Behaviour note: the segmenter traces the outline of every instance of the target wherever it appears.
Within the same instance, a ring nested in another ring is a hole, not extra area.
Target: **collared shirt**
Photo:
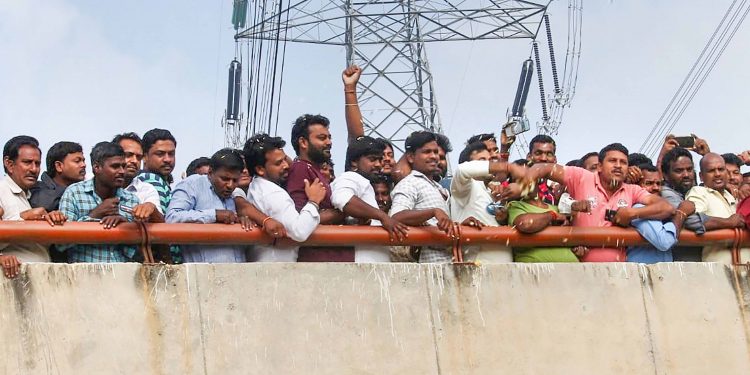
[[[353,197],[357,197],[375,209],[379,209],[377,203],[374,190],[370,181],[358,173],[353,171],[348,171],[339,176],[331,183],[332,195],[332,202],[334,207],[342,211]],[[359,245],[355,247],[355,262],[362,263],[390,262],[390,252],[388,246],[363,245]],[[382,226],[381,222],[377,220],[371,220],[371,226]]]
[[[665,223],[659,220],[641,219],[636,219],[631,221],[631,225],[636,229],[641,236],[649,242],[649,244],[629,247],[627,250],[627,258],[628,262],[651,264],[662,262],[671,262],[673,259],[671,248],[678,242],[678,234],[674,223],[670,221]],[[633,207],[643,207],[643,205],[637,204]]]
[[[298,212],[292,199],[285,189],[262,177],[254,176],[248,190],[248,198],[260,211],[278,221],[283,225],[287,232],[287,236],[293,240],[299,242],[305,241],[312,233],[320,222],[320,217],[317,209],[312,203],[308,203]],[[254,260],[262,262],[296,262],[298,253],[298,246],[271,246],[259,244],[253,247]]]
[[[216,210],[228,210],[236,212],[235,204],[232,197],[224,199],[218,196],[207,176],[195,174],[183,180],[176,185],[165,217],[166,223],[216,223]],[[184,262],[201,263],[238,263],[246,261],[245,254],[246,246],[234,245],[181,245]]]
[[[748,197],[741,201],[738,205],[737,213],[741,215],[745,221],[747,227],[750,228],[750,197]]]
[[[448,199],[450,194],[436,182],[419,171],[412,170],[410,174],[406,176],[396,185],[391,193],[392,201],[391,209],[388,215],[393,216],[399,212],[409,210],[416,210],[439,209],[443,210],[446,214],[450,214]],[[420,263],[444,263],[451,262],[452,256],[449,248],[428,246],[422,249],[420,256]],[[437,220],[433,217],[424,224],[432,226],[437,226]]]
[[[482,180],[491,176],[489,172],[489,161],[466,161],[459,165],[451,182],[450,217],[455,221],[460,223],[471,216],[488,226],[499,226],[495,216],[487,212],[487,206],[494,203],[490,190]],[[465,256],[464,260],[471,261],[475,260],[485,263],[490,259],[492,263],[513,261],[513,254],[509,247],[498,244],[487,244],[480,247],[475,246],[465,247],[464,251],[468,252],[469,256]]]
[[[138,198],[140,203],[152,203],[161,214],[166,214],[161,205],[161,199],[159,194],[155,187],[149,183],[145,182],[138,178],[134,178],[131,182],[125,189],[127,191],[134,194]]]
[[[566,166],[564,170],[565,176],[565,184],[571,196],[576,200],[588,200],[591,204],[591,213],[579,213],[574,217],[573,226],[586,227],[610,227],[614,224],[604,219],[606,209],[616,210],[623,207],[631,207],[637,203],[642,203],[650,195],[646,190],[637,185],[622,183],[620,187],[610,196],[603,186],[598,174],[578,167]],[[587,255],[581,259],[585,262],[621,262],[626,261],[626,254],[623,248],[592,248]]]
[[[735,199],[726,188],[723,193],[708,187],[702,186],[694,186],[686,195],[685,199],[694,203],[696,212],[702,213],[710,217],[727,218],[736,213],[737,203]],[[726,246],[713,245],[703,246],[702,259],[704,261],[720,262],[727,264],[731,264],[731,253]]]
[[[60,201],[60,211],[66,215],[68,221],[81,222],[96,222],[100,219],[90,217],[89,213],[104,201],[96,194],[94,179],[72,184],[67,188]],[[58,244],[58,249],[67,253],[69,262],[100,263],[130,262],[136,254],[136,247],[129,245],[101,244],[97,245],[77,244]],[[114,193],[119,200],[118,214],[124,217],[129,221],[133,221],[132,210],[139,202],[136,196],[120,188]]]
[[[672,260],[686,262],[700,262],[702,259],[702,253],[703,247],[699,246],[678,246],[672,248]],[[703,213],[696,212],[686,217],[683,224],[683,227],[700,235],[705,233],[705,223],[708,217]],[[660,195],[676,209],[685,199],[685,195],[665,184],[661,190]]]
[[[165,180],[161,175],[152,172],[144,171],[146,170],[138,172],[140,173],[134,178],[153,186],[157,192],[159,197],[159,202],[160,212],[163,213],[167,212],[168,207],[172,197],[170,182],[171,182],[171,176],[170,176],[170,181]],[[176,245],[170,245],[169,250],[172,260],[176,264],[182,263],[183,259],[180,247]]]
[[[21,213],[32,208],[29,202],[30,192],[26,192],[14,182],[10,176],[5,176],[0,181],[0,206],[4,211],[2,220],[17,221],[22,221]],[[18,243],[12,244],[4,243],[0,243],[0,250],[6,255],[15,255],[22,263],[33,262],[50,262],[50,257],[46,246],[34,243]]]
[[[48,174],[47,172],[43,172],[40,179],[30,190],[31,195],[29,201],[32,207],[42,207],[49,212],[55,211],[59,209],[59,202],[66,188],[65,186],[58,185]]]

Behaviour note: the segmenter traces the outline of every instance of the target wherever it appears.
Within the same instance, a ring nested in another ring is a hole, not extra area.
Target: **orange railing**
[[[462,226],[456,238],[450,238],[435,227],[412,227],[406,240],[402,242],[391,242],[387,232],[380,228],[368,226],[336,226],[320,225],[304,244],[309,245],[344,245],[367,244],[394,245],[441,245],[453,247],[456,262],[463,262],[461,246],[495,243],[523,247],[548,246],[570,246],[583,245],[595,247],[622,247],[647,243],[634,229],[617,228],[571,227],[551,227],[533,235],[523,234],[510,227],[497,227],[478,229],[472,227]],[[147,261],[152,260],[150,245],[155,244],[238,244],[273,243],[273,239],[256,229],[245,231],[238,225],[210,224],[153,224],[131,223],[122,224],[113,229],[105,230],[97,223],[67,223],[62,226],[51,227],[43,222],[24,222],[0,221],[0,243],[17,243],[32,242],[49,244],[54,243],[75,243],[98,244],[110,243],[138,245]],[[708,244],[722,244],[731,249],[734,264],[741,264],[739,248],[750,247],[750,235],[747,230],[726,229],[714,231],[698,236],[691,232],[683,231],[680,236],[680,245],[697,246]],[[289,239],[276,242],[292,243]]]

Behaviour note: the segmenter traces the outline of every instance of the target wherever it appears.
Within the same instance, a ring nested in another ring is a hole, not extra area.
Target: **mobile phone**
[[[614,219],[617,212],[617,210],[614,210],[609,209],[605,210],[605,220],[606,220],[610,222],[614,222]]]
[[[691,136],[683,136],[681,137],[676,137],[674,138],[677,142],[679,146],[680,147],[688,149],[691,149],[695,147],[695,138]]]
[[[506,134],[506,136],[511,137],[524,132],[530,130],[530,126],[526,118],[514,118],[510,123],[505,126],[503,130]]]

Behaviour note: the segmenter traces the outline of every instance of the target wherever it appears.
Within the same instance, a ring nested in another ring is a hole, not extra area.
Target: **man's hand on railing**
[[[385,216],[381,221],[382,227],[389,233],[391,241],[397,241],[401,242],[408,236],[408,232],[409,228],[402,223],[387,216]]]
[[[486,226],[486,225],[477,219],[472,216],[471,216],[467,218],[461,223],[461,225],[474,227],[480,230],[484,227]]]
[[[283,238],[287,236],[286,228],[279,222],[271,217],[267,217],[267,218],[263,220],[262,226],[262,230],[268,235],[273,238]]]
[[[741,215],[735,213],[735,214],[731,215],[728,219],[731,224],[733,228],[745,228],[745,222]]]
[[[148,221],[149,219],[156,209],[155,204],[148,202],[146,203],[139,204],[133,207],[132,214],[136,221]]]
[[[216,210],[215,214],[216,216],[216,223],[233,224],[239,222],[239,219],[235,212],[230,210]]]
[[[453,222],[446,212],[440,209],[434,209],[433,217],[438,221],[437,226],[440,230],[444,231],[449,237],[455,238],[458,234],[457,223]]]
[[[100,223],[104,228],[105,229],[109,229],[114,228],[121,223],[126,222],[128,222],[126,218],[120,215],[111,215],[103,217],[100,221]]]
[[[253,229],[258,225],[247,216],[239,216],[238,219],[239,224],[240,224],[242,229],[246,231],[249,231]]]
[[[59,225],[63,225],[67,218],[62,212],[58,211],[53,211],[48,213],[43,207],[38,207],[32,209],[21,212],[20,216],[23,220],[28,221],[45,221],[52,226]]]
[[[0,266],[2,266],[4,275],[10,279],[14,278],[18,275],[20,268],[21,263],[16,256],[12,255],[0,255]]]
[[[102,219],[105,217],[110,216],[119,215],[119,198],[115,197],[105,199],[96,207],[90,211],[89,216],[93,218]]]

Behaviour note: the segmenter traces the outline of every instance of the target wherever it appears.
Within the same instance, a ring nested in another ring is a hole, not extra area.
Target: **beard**
[[[317,147],[310,145],[311,147],[309,148],[308,155],[311,161],[317,164],[321,164],[325,162],[330,160],[330,158],[324,151],[328,149],[319,148],[315,148]]]

